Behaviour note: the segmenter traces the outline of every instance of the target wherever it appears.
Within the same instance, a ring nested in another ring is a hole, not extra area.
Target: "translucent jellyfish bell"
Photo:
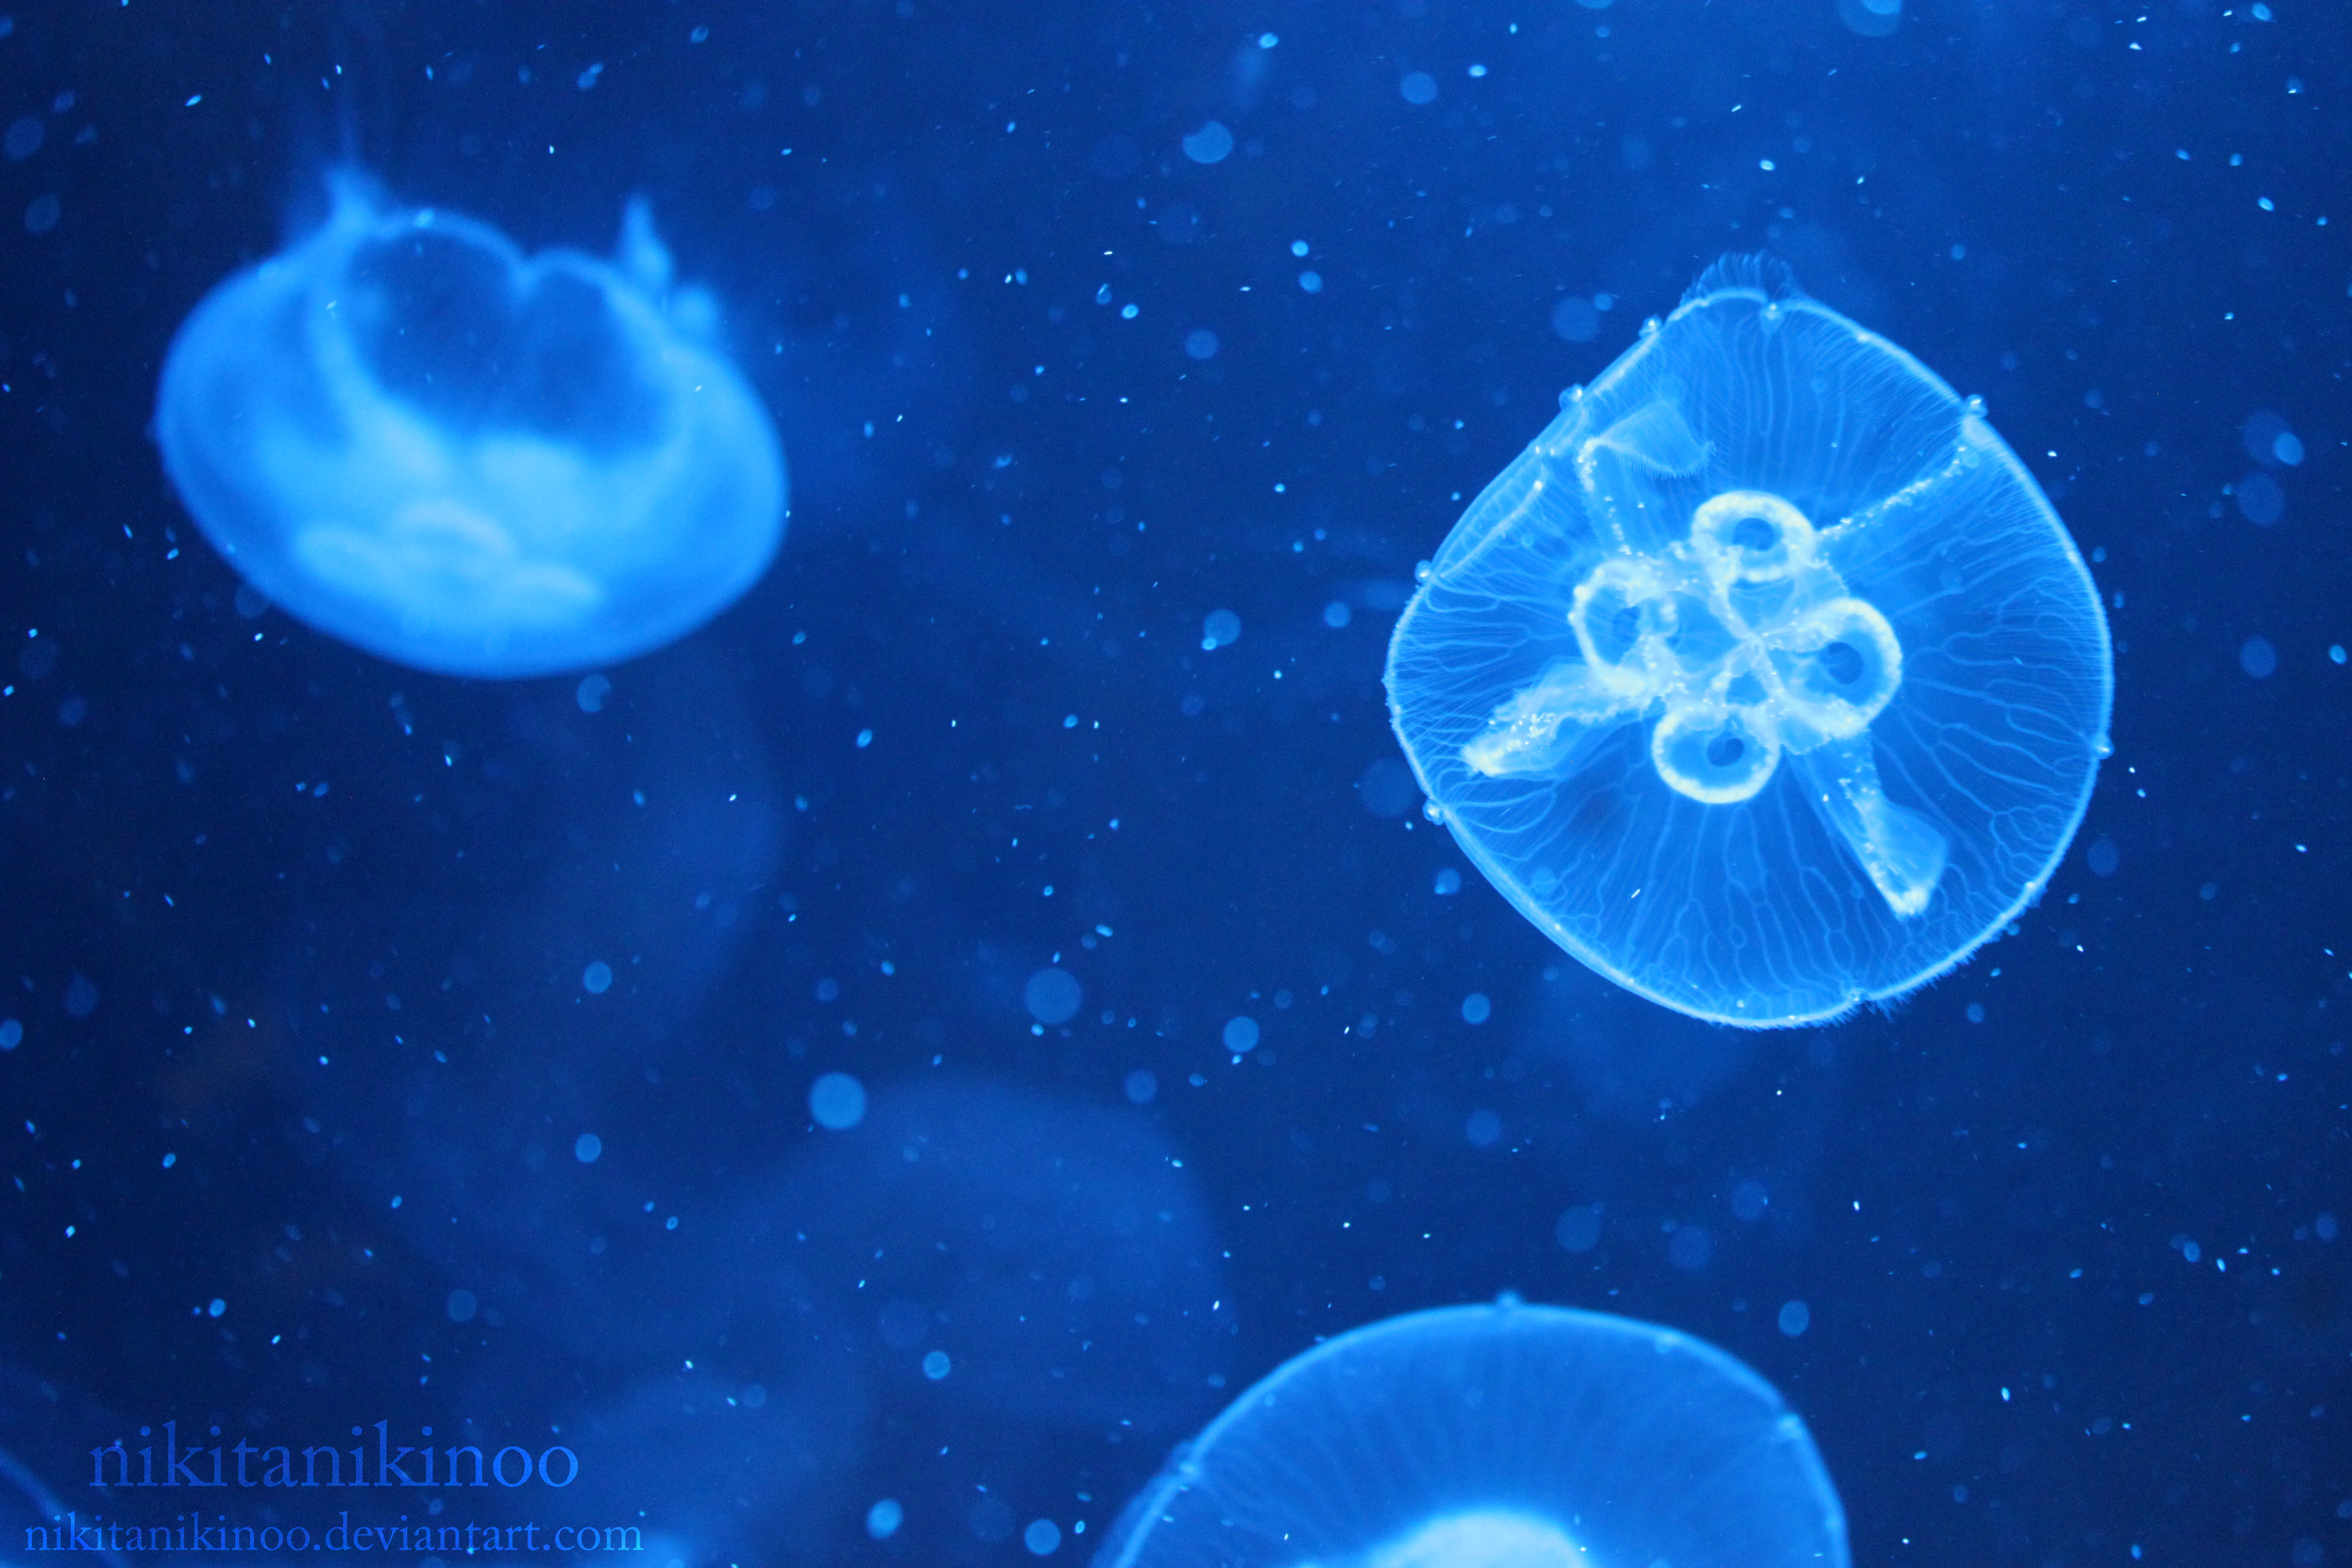
[[[762,574],[782,534],[785,473],[772,423],[743,378],[708,340],[715,314],[706,295],[670,289],[670,261],[642,204],[633,204],[614,261],[562,248],[528,257],[488,224],[429,209],[397,209],[356,176],[335,180],[331,216],[317,233],[214,289],[178,331],[163,368],[155,425],[166,470],[203,531],[268,598],[312,626],[400,664],[461,676],[522,677],[618,661],[682,637],[722,610]]]
[[[1804,1425],[1761,1378],[1721,1352],[1675,1331],[1606,1315],[1513,1303],[1422,1311],[1359,1329],[1300,1355],[1250,1389],[1176,1458],[1129,1508],[1097,1562],[1098,1568],[1585,1568],[1668,1563],[1678,1568],[1844,1568],[1849,1562],[1843,1512]]]
[[[1799,293],[1782,268],[1727,258],[1557,419],[1463,514],[1394,630],[1386,678],[1394,728],[1433,805],[1496,887],[1571,954],[1630,990],[1704,1019],[1753,1026],[1810,1023],[1904,993],[1952,967],[2035,900],[2081,820],[2106,739],[2114,679],[2106,624],[2088,572],[2041,489],[1981,415],[1906,353]]]

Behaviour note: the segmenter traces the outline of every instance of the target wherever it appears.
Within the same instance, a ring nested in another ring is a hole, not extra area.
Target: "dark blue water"
[[[1890,36],[1861,37],[1830,0],[1090,4],[102,5],[22,0],[0,45],[0,1444],[64,1507],[159,1525],[198,1505],[239,1524],[540,1523],[628,1522],[686,1563],[1016,1563],[1037,1519],[1080,1561],[1175,1443],[1318,1335],[1503,1291],[1672,1324],[1752,1363],[1804,1415],[1844,1500],[1858,1563],[2324,1564],[2352,1556],[2352,1184],[2346,616],[2350,28],[2318,0],[1911,0]],[[1984,398],[2093,561],[2116,637],[2116,744],[2073,852],[2013,934],[1892,1010],[1790,1034],[1715,1031],[1608,988],[1509,910],[1420,811],[1385,722],[1381,658],[1412,577],[1469,499],[1719,253],[1768,248],[1820,298]],[[794,487],[790,535],[764,581],[707,630],[602,678],[468,683],[398,668],[318,635],[239,587],[170,493],[146,431],[163,347],[205,290],[319,219],[338,162],[537,245],[608,246],[640,193],[780,426]],[[90,1489],[90,1449],[157,1444],[310,1445],[439,1442],[577,1455],[578,1479],[455,1492]],[[811,1086],[841,1072],[867,1096],[856,1127],[817,1126]],[[1024,988],[1056,967],[1083,993],[1063,1022],[1037,1022]]]

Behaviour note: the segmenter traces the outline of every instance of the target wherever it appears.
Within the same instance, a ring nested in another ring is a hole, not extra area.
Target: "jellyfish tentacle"
[[[1692,429],[1675,403],[1663,396],[1647,401],[1583,443],[1576,452],[1575,466],[1580,486],[1598,514],[1607,517],[1619,544],[1640,553],[1640,542],[1655,536],[1664,530],[1663,517],[1647,531],[1633,527],[1628,513],[1650,510],[1657,502],[1647,481],[1653,479],[1685,477],[1697,473],[1708,461],[1710,447]]]
[[[1591,666],[1564,661],[1550,668],[1538,682],[1500,704],[1483,732],[1463,747],[1464,760],[1475,771],[1488,777],[1559,774],[1586,747],[1594,730],[1614,719],[1629,719],[1639,710],[1594,679]]]
[[[1830,741],[1796,759],[1811,800],[1831,831],[1844,842],[1897,918],[1912,919],[1925,911],[1948,860],[1948,838],[1924,816],[1888,801],[1879,778],[1872,740],[1867,733]]]
[[[1950,459],[1822,531],[1820,536],[1824,542],[1841,542],[1866,532],[1908,510],[1931,500],[1975,462],[1974,433],[1964,419],[1959,438]]]

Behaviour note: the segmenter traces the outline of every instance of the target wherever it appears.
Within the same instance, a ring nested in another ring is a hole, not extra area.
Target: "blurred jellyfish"
[[[952,264],[933,254],[931,227],[908,210],[895,183],[877,184],[837,161],[794,169],[789,201],[779,201],[762,219],[761,274],[792,279],[755,321],[772,353],[751,360],[790,448],[795,531],[864,530],[882,510],[903,515],[912,458],[936,449],[914,435],[956,427],[980,376]],[[855,223],[808,222],[809,215],[851,211],[858,215]],[[755,324],[748,309],[740,331],[749,335]],[[986,593],[994,581],[983,573],[977,591]]]
[[[564,1522],[589,1534],[583,1554],[596,1551],[599,1532],[583,1531],[587,1521],[639,1524],[647,1562],[709,1568],[751,1560],[817,1564],[837,1560],[826,1538],[828,1528],[846,1536],[859,1526],[854,1516],[830,1519],[864,1448],[868,1402],[842,1351],[839,1326],[824,1320],[822,1340],[806,1321],[782,1320],[730,1333],[723,1346],[698,1346],[690,1366],[650,1372],[609,1396],[560,1409],[555,1432],[520,1438],[534,1455],[553,1441],[571,1452],[553,1454],[547,1466],[558,1481],[576,1459],[576,1479],[541,1496],[562,1500]],[[512,1406],[515,1394],[485,1380],[471,1403],[487,1409]],[[477,1509],[504,1505],[516,1518],[529,1518],[530,1504],[520,1496],[476,1500]],[[488,1452],[520,1435],[468,1433]],[[608,1552],[628,1538],[615,1535],[601,1542]]]
[[[809,1101],[812,1117],[819,1125],[830,1131],[844,1131],[856,1126],[866,1114],[868,1098],[861,1082],[850,1074],[831,1071],[819,1077],[810,1089]]]
[[[1600,1205],[1578,1205],[1563,1211],[1555,1223],[1554,1237],[1559,1245],[1570,1253],[1580,1255],[1591,1252],[1600,1242],[1603,1230],[1603,1213]]]
[[[1231,131],[1221,122],[1212,120],[1181,138],[1181,145],[1188,158],[1200,164],[1215,164],[1229,156],[1234,146],[1234,139]]]
[[[1562,414],[1463,514],[1394,630],[1386,678],[1393,724],[1425,795],[1490,881],[1568,952],[1622,986],[1696,1017],[1749,1026],[1801,1025],[1901,994],[1954,966],[2035,900],[2080,821],[2106,739],[2114,679],[2105,620],[2083,560],[2040,489],[1980,414],[1905,352],[1803,296],[1777,263],[1727,257]]]
[[[463,693],[479,711],[458,723],[457,701],[417,700],[423,736],[461,732],[468,853],[454,862],[439,850],[446,827],[404,806],[446,765],[444,744],[410,742],[382,707],[362,715],[383,744],[343,742],[387,783],[376,815],[352,791],[350,832],[371,849],[341,867],[352,912],[331,936],[290,920],[266,983],[280,1000],[260,1018],[305,1106],[296,1147],[378,1207],[402,1194],[386,1223],[494,1312],[596,1355],[691,1353],[696,1339],[720,1331],[734,1303],[706,1274],[731,1265],[694,1252],[717,1241],[689,1211],[682,1234],[664,1227],[676,1208],[643,1211],[648,1188],[694,1187],[706,1205],[728,1195],[682,1171],[709,1158],[708,1129],[684,1138],[655,1125],[647,1076],[703,1045],[715,1026],[702,1006],[765,918],[782,922],[769,886],[789,816],[735,683],[707,649],[688,647],[650,662],[599,717],[580,713],[568,690],[478,686]],[[584,992],[575,954],[610,953],[619,973],[601,997]],[[801,1127],[799,1088],[777,1113]],[[345,1070],[325,1075],[303,1067],[323,1054]],[[596,1159],[583,1159],[582,1132],[593,1131]]]
[[[2269,408],[2258,408],[2249,415],[2242,426],[2242,441],[2249,455],[2266,466],[2299,467],[2306,456],[2305,445],[2282,415]]]
[[[2284,514],[2286,500],[2284,489],[2271,474],[2259,469],[2249,472],[2235,484],[2231,491],[2237,507],[2242,516],[2258,526],[2270,527],[2279,522]]]
[[[940,1075],[874,1089],[863,1124],[811,1150],[767,1208],[782,1230],[808,1239],[775,1246],[814,1287],[878,1314],[872,1365],[884,1385],[905,1389],[933,1382],[934,1397],[1014,1420],[1160,1428],[1194,1415],[1209,1373],[1223,1363],[1217,1251],[1199,1194],[1150,1122],[1126,1108],[1046,1096],[981,1079]],[[927,1380],[923,1362],[935,1354],[940,1375]]]
[[[1356,784],[1363,807],[1375,816],[1386,819],[1402,816],[1411,807],[1417,791],[1412,773],[1391,757],[1383,757],[1368,763]]]
[[[111,1480],[138,1476],[139,1425],[123,1421],[68,1384],[0,1362],[0,1562],[13,1565],[52,1553],[72,1552],[111,1568],[122,1568],[126,1555],[109,1547],[103,1536],[86,1531],[77,1542],[67,1527],[68,1509],[89,1521],[89,1499],[108,1495],[89,1487],[96,1466]]]
[[[1892,35],[1900,26],[1903,7],[1901,0],[1837,0],[1837,10],[1840,20],[1852,32],[1866,37],[1881,37]]]
[[[1589,300],[1579,296],[1567,296],[1555,304],[1550,318],[1552,331],[1564,341],[1579,343],[1589,342],[1598,336],[1601,325],[1601,315]]]
[[[2102,834],[2091,843],[2085,853],[2085,862],[2094,874],[2104,878],[2115,875],[2120,867],[2120,849],[2112,837]]]
[[[1675,1268],[1685,1272],[1696,1273],[1705,1269],[1714,1256],[1715,1244],[1712,1233],[1703,1226],[1680,1224],[1670,1233],[1667,1245],[1668,1258]]]
[[[155,426],[168,474],[204,532],[268,598],[315,626],[402,665],[460,676],[521,677],[625,659],[682,637],[720,612],[762,574],[781,538],[785,498],[782,452],[765,408],[709,339],[712,308],[706,296],[670,288],[670,260],[642,203],[630,205],[619,257],[609,262],[565,248],[528,257],[488,224],[429,209],[398,210],[361,177],[338,176],[326,225],[280,255],[217,286],[175,335],[162,377]]]
[[[1043,1026],[1057,1026],[1066,1023],[1076,1014],[1083,1001],[1083,989],[1077,979],[1059,967],[1040,968],[1030,975],[1023,986],[1023,1003],[1034,1020]]]
[[[1755,1037],[1664,1012],[1577,965],[1555,965],[1524,989],[1517,1048],[1535,1058],[1564,1063],[1588,1112],[1621,1122],[1649,1123],[1665,1108],[1693,1109],[1744,1069],[1756,1052]]]
[[[1580,1568],[1591,1564],[1741,1563],[1746,1568],[1843,1568],[1849,1562],[1843,1511],[1805,1426],[1768,1384],[1720,1351],[1670,1330],[1583,1311],[1508,1303],[1422,1311],[1354,1331],[1296,1357],[1244,1394],[1130,1504],[1096,1562],[1108,1568]]]

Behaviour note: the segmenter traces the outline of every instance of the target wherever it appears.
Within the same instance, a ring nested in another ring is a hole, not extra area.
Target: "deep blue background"
[[[1519,1293],[1671,1322],[1756,1364],[1807,1417],[1847,1503],[1858,1563],[2344,1562],[2352,1547],[2352,1225],[2347,813],[2347,362],[2352,25],[2321,2],[1916,0],[1893,37],[1856,37],[1827,0],[1328,4],[349,4],[296,7],[39,0],[0,39],[0,119],[38,118],[41,145],[0,165],[0,637],[18,643],[0,700],[0,979],[25,1037],[0,1064],[0,1441],[68,1490],[89,1446],[163,1418],[308,1443],[374,1420],[580,1445],[589,1474],[565,1506],[692,1530],[722,1562],[1019,1563],[1023,1522],[1054,1518],[1081,1555],[1180,1436],[1313,1339],[1412,1307]],[[1466,500],[1717,254],[1758,247],[1989,406],[2093,557],[2118,641],[2116,743],[2076,847],[2016,936],[1890,1013],[1786,1036],[1714,1032],[1605,989],[1508,910],[1398,798],[1379,674],[1392,612]],[[202,292],[322,210],[321,170],[341,159],[535,244],[606,245],[640,191],[781,422],[795,489],[791,537],[765,583],[686,644],[619,668],[596,715],[562,681],[466,684],[386,667],[248,601],[168,493],[145,429],[163,345]],[[2241,514],[2244,420],[2270,408],[2306,443],[2273,526]],[[1070,1026],[1033,1033],[1021,984],[1056,955],[1087,993]],[[875,1110],[845,1135],[809,1124],[807,1086],[827,1069],[860,1077]],[[930,1187],[886,1184],[896,1138],[929,1139]],[[1612,297],[1591,342],[1551,330],[1563,298]],[[1601,1205],[1601,1245],[1572,1254],[1553,1238],[1565,1210]],[[1216,1044],[1229,1016],[1257,1016],[1265,1046],[1237,1065]],[[1203,167],[1179,140],[1213,117],[1239,145]],[[879,1496],[908,1512],[885,1543],[861,1527]],[[1244,637],[1204,653],[1202,618],[1223,607]]]

